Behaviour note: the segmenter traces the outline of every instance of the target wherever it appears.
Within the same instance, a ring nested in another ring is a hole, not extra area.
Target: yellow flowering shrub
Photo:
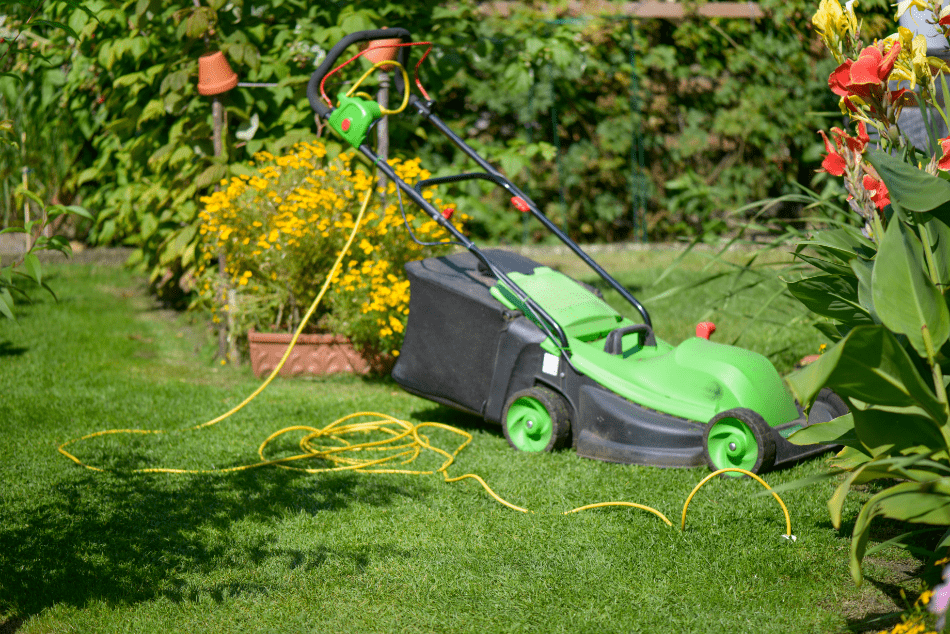
[[[317,294],[354,225],[361,204],[367,190],[376,186],[376,180],[351,151],[331,157],[321,141],[297,143],[289,153],[277,157],[263,151],[255,155],[252,172],[223,182],[220,190],[201,200],[204,206],[199,216],[202,239],[199,292],[203,303],[212,309],[216,321],[224,320],[230,311],[240,336],[251,330],[292,332]],[[414,243],[406,231],[397,202],[395,184],[389,182],[386,197],[374,196],[366,213],[362,227],[331,288],[311,322],[310,331],[328,331],[346,335],[360,348],[375,353],[398,355],[408,313],[409,290],[403,267],[406,262],[440,253]],[[417,236],[425,242],[448,240],[445,230],[406,200],[407,218]],[[410,184],[430,176],[415,160],[390,159],[396,173]],[[224,261],[223,276],[218,262]],[[453,218],[464,223],[464,215]],[[431,200],[431,190],[424,195]]]

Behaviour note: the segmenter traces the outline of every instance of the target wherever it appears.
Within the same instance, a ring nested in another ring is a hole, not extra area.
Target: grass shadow
[[[0,357],[14,357],[21,356],[27,352],[28,352],[29,348],[21,346],[9,341],[0,341]]]
[[[80,607],[98,599],[109,604],[126,604],[164,597],[176,602],[192,598],[186,576],[214,573],[224,562],[252,565],[276,557],[287,565],[315,567],[328,558],[347,561],[357,569],[378,556],[409,556],[405,553],[383,553],[389,546],[377,544],[341,553],[317,543],[307,551],[277,547],[276,536],[267,531],[254,531],[255,535],[231,530],[235,524],[253,521],[274,525],[274,519],[296,514],[314,515],[345,509],[354,502],[379,507],[388,505],[397,497],[413,495],[405,486],[352,473],[333,473],[316,476],[273,469],[219,477],[197,476],[185,480],[156,476],[85,475],[60,484],[34,508],[29,508],[0,529],[0,613],[9,616],[0,626],[3,632],[16,632],[24,621],[57,603]],[[237,592],[254,592],[251,587],[230,587],[226,584],[210,592],[220,600]]]
[[[451,408],[447,406],[432,403],[427,408],[414,410],[411,414],[414,419],[422,421],[441,423],[471,432],[473,431],[482,432],[502,438],[503,433],[500,425],[490,422],[479,416]]]

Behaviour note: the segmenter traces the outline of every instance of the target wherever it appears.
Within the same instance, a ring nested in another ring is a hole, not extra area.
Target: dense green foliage
[[[274,1],[260,7],[218,0],[203,3],[136,0],[95,0],[89,4],[99,20],[75,13],[67,21],[81,36],[78,46],[55,31],[43,35],[70,52],[55,65],[66,74],[43,81],[44,91],[57,97],[55,115],[41,109],[40,123],[53,131],[58,120],[70,132],[60,175],[50,177],[48,189],[68,199],[78,195],[98,216],[89,238],[99,244],[122,243],[141,248],[135,258],[170,279],[193,262],[197,198],[259,149],[274,150],[314,133],[313,117],[304,95],[305,82],[317,59],[346,33],[384,25],[408,26],[416,37],[435,42],[433,54],[421,70],[423,83],[439,104],[436,110],[470,143],[519,182],[572,237],[589,240],[656,238],[723,229],[727,210],[751,200],[778,195],[813,179],[820,146],[813,132],[835,110],[825,88],[829,62],[821,61],[809,21],[811,3],[762,1],[767,17],[753,21],[688,17],[681,21],[579,17],[525,5],[503,18],[480,6],[447,8],[435,3]],[[222,97],[228,114],[223,157],[214,158],[211,137],[211,99],[197,94],[197,57],[220,48],[243,81],[279,83],[273,88],[236,88]],[[472,215],[474,236],[513,241],[543,237],[497,197],[486,198],[476,184],[469,189],[445,193]],[[406,156],[421,155],[433,171],[462,163],[447,143],[422,136],[409,117],[392,125],[392,152]]]
[[[64,168],[70,151],[64,122],[55,118],[57,87],[62,84],[62,73],[49,68],[50,59],[37,50],[42,42],[50,42],[27,30],[38,26],[73,37],[77,35],[67,24],[47,19],[42,0],[15,3],[11,0],[1,0],[0,6],[21,9],[23,29],[13,34],[2,28],[7,16],[0,20],[0,162],[0,206],[3,210],[0,236],[23,238],[21,253],[11,262],[0,266],[0,318],[13,319],[14,301],[30,300],[24,281],[53,292],[44,280],[43,270],[37,253],[45,250],[69,253],[70,247],[64,236],[54,235],[54,229],[70,216],[91,219],[82,207],[53,204],[59,183],[67,172]],[[64,0],[59,6],[67,11],[91,13],[80,2]],[[12,208],[22,201],[24,211],[21,222],[11,225]],[[69,52],[69,47],[52,47],[62,63],[62,55]],[[31,172],[34,176],[32,190],[29,183]]]

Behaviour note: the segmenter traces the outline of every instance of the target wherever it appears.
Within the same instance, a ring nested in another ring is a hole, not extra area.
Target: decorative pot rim
[[[301,334],[297,340],[297,344],[346,344],[350,343],[349,339],[342,335],[330,333],[321,333],[319,334]],[[258,332],[252,329],[247,332],[248,341],[254,343],[265,343],[288,344],[293,337],[293,333],[266,333]]]

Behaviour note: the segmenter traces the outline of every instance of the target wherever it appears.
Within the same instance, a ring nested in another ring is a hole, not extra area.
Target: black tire
[[[502,425],[505,437],[512,447],[520,451],[553,451],[570,445],[571,437],[570,415],[568,405],[563,397],[549,388],[536,386],[515,393],[507,401],[502,419]]]
[[[827,422],[844,415],[850,411],[846,403],[836,394],[830,388],[823,388],[817,395],[813,404],[808,413],[807,422],[808,425]]]
[[[736,408],[719,413],[707,425],[704,436],[704,457],[709,468],[714,471],[725,468],[740,468],[758,474],[770,470],[775,463],[776,449],[773,430],[757,412],[746,408]],[[734,471],[729,475],[740,475]]]

